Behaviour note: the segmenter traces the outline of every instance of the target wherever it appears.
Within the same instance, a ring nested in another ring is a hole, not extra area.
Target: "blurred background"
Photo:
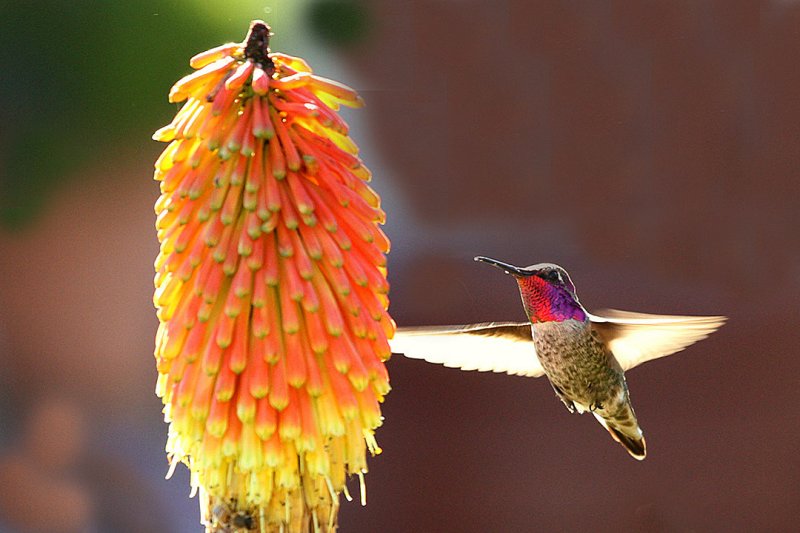
[[[154,390],[153,340],[157,324],[151,299],[156,240],[152,207],[158,193],[151,166],[164,146],[149,139],[179,109],[165,98],[195,52],[244,37],[250,19],[263,17],[274,29],[273,49],[305,57],[318,72],[360,89],[368,108],[345,113],[388,213],[392,314],[400,325],[458,323],[525,318],[512,280],[471,258],[481,253],[519,264],[555,261],[569,269],[584,305],[660,313],[729,315],[731,321],[718,333],[678,355],[637,368],[628,375],[630,390],[649,445],[647,461],[634,462],[592,419],[568,415],[545,380],[462,372],[396,357],[389,364],[393,389],[384,406],[385,424],[376,435],[385,452],[370,461],[369,506],[343,505],[342,532],[717,531],[793,531],[800,519],[800,425],[796,409],[800,370],[797,329],[800,288],[800,68],[800,3],[793,1],[630,1],[310,0],[209,2],[200,0],[109,2],[0,2],[0,411],[0,533],[199,531],[197,501],[188,499],[188,474],[183,466],[166,482],[165,426]]]

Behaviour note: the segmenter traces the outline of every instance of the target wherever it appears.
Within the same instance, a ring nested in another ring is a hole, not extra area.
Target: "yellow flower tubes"
[[[171,124],[157,131],[153,139],[170,143],[154,165],[162,193],[155,206],[160,252],[156,261],[154,301],[160,323],[154,348],[158,371],[157,394],[163,399],[165,420],[170,424],[166,448],[172,469],[181,461],[190,468],[193,491],[199,491],[202,521],[208,531],[335,531],[340,492],[350,498],[345,483],[349,475],[359,476],[363,502],[367,452],[380,453],[373,434],[382,421],[379,404],[390,389],[385,364],[395,326],[387,311],[386,255],[390,243],[379,227],[385,217],[344,121],[336,113],[340,105],[360,107],[363,102],[351,88],[314,74],[303,59],[269,51],[270,27],[255,20],[244,42],[225,44],[194,56],[189,63],[196,71],[177,82],[169,93],[170,102],[184,102]]]

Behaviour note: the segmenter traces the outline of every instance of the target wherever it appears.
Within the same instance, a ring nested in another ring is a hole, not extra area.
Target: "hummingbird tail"
[[[597,420],[607,430],[614,440],[620,443],[628,452],[632,457],[638,460],[643,460],[646,456],[646,442],[641,430],[634,416],[632,420],[617,420],[609,418],[603,418],[598,413],[594,413]],[[623,423],[628,421],[628,425]]]

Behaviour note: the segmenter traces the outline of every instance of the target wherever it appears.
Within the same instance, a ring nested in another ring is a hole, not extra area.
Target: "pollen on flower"
[[[208,531],[251,529],[263,531],[333,531],[336,527],[340,493],[349,497],[345,483],[348,475],[358,474],[361,498],[365,502],[366,452],[381,453],[373,434],[382,421],[380,405],[390,388],[385,364],[395,326],[387,311],[386,255],[390,243],[378,226],[386,220],[378,197],[367,184],[371,176],[358,157],[346,125],[336,112],[340,105],[359,107],[364,103],[351,88],[316,75],[303,59],[268,51],[270,29],[264,22],[254,21],[244,42],[223,45],[194,56],[189,63],[196,71],[177,82],[169,93],[170,102],[184,102],[173,121],[156,132],[153,139],[170,143],[154,165],[162,193],[155,205],[160,252],[156,262],[154,302],[160,323],[156,340],[157,390],[170,426],[167,447],[171,473],[179,461],[190,467],[193,490],[200,493],[202,519]]]

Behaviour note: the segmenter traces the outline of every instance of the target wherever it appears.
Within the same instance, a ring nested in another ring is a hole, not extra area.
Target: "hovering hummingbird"
[[[615,440],[624,446],[630,455],[639,460],[646,458],[646,443],[631,403],[624,371],[650,360],[670,355],[706,337],[721,326],[727,318],[720,316],[680,316],[654,315],[605,309],[596,315],[587,312],[578,299],[573,282],[562,267],[549,263],[519,267],[480,255],[474,259],[502,269],[516,279],[529,322],[484,323],[460,326],[400,327],[391,343],[393,352],[465,370],[492,371],[534,377],[547,376],[557,396],[571,413],[590,412]]]

